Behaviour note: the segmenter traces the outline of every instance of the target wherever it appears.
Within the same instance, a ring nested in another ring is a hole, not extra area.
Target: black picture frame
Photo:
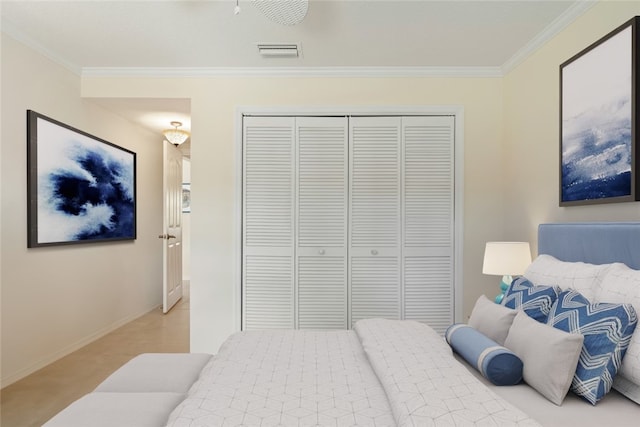
[[[640,16],[636,16],[623,24],[560,65],[560,123],[559,200],[560,206],[567,206],[636,201],[640,200],[640,157],[638,153],[638,132],[640,121],[637,113],[639,80],[638,67],[640,40]]]
[[[136,153],[89,134],[31,110],[27,110],[27,195],[28,199],[27,214],[27,248],[46,246],[132,240],[137,238],[136,215]]]

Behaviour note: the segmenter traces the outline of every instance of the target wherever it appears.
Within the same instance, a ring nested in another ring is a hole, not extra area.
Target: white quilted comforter
[[[426,325],[417,322],[371,319],[358,322],[353,331],[253,331],[234,334],[224,343],[219,352],[205,367],[185,399],[170,415],[168,427],[259,426],[538,426],[536,422],[489,390],[455,360],[450,349],[441,337]]]

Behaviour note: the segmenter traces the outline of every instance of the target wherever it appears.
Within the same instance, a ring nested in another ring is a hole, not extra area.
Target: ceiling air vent
[[[299,57],[300,49],[300,43],[258,43],[257,45],[260,55],[264,57],[287,57],[292,58]]]

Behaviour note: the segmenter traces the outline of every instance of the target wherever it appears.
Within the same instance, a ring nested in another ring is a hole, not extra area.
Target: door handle
[[[176,236],[168,234],[162,234],[158,236],[158,238],[168,240],[173,238],[174,240],[176,237]]]

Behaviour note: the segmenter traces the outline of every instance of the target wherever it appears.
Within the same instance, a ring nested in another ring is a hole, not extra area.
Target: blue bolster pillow
[[[492,383],[499,386],[517,384],[522,380],[523,364],[518,356],[506,348],[501,346],[475,329],[465,324],[453,324],[446,331],[445,338],[454,351],[462,357]]]

